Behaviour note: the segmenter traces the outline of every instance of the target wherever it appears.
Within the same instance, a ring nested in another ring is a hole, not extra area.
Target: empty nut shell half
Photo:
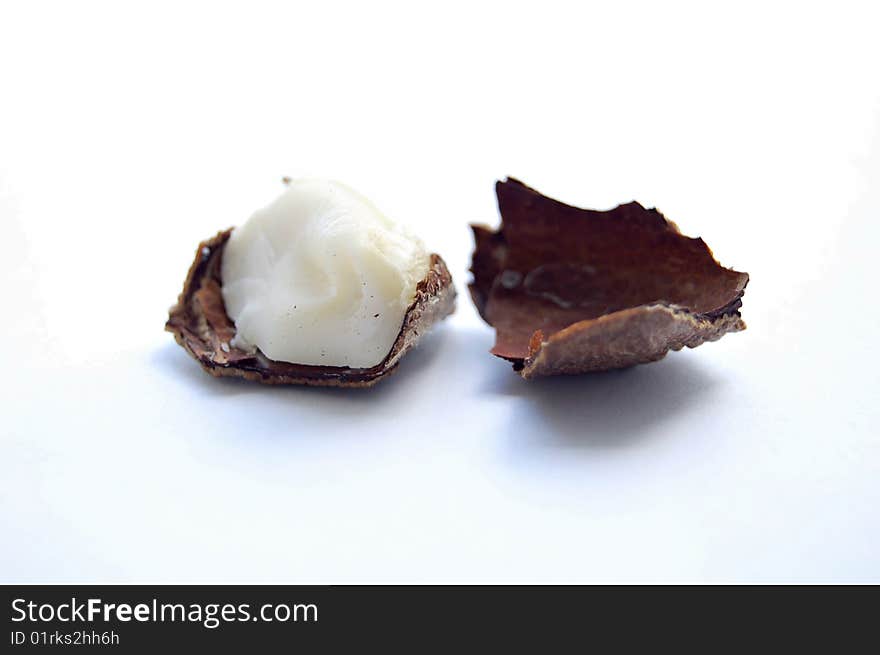
[[[399,333],[388,355],[376,366],[369,368],[305,365],[271,360],[258,350],[254,353],[244,351],[231,344],[237,330],[226,312],[221,291],[221,264],[224,247],[231,233],[231,228],[200,244],[177,303],[171,308],[165,328],[174,335],[177,342],[211,375],[237,377],[269,384],[290,384],[344,387],[370,387],[394,371],[402,357],[432,325],[452,313],[455,305],[455,291],[448,269],[440,256],[433,253],[426,277],[418,284],[414,301],[407,310]]]
[[[513,178],[495,184],[502,224],[497,232],[480,225],[472,225],[476,246],[472,261],[473,282],[469,286],[473,301],[484,320],[497,329],[493,355],[509,360],[524,378],[617,369],[662,359],[668,351],[694,346],[746,328],[739,311],[749,274],[721,267],[702,239],[686,237],[660,213],[632,201],[605,212],[581,209],[550,199]]]

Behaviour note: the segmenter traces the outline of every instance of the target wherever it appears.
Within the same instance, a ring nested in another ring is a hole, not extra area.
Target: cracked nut
[[[345,185],[325,180],[287,180],[287,191],[240,227],[223,231],[200,244],[176,305],[172,306],[166,328],[183,348],[211,375],[239,377],[266,383],[350,387],[369,387],[391,373],[404,355],[433,324],[453,313],[456,295],[448,269],[439,255],[429,253],[419,239],[402,226],[385,217],[367,200]]]

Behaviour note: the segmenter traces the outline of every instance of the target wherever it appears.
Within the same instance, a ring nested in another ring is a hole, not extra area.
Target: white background
[[[880,429],[876,250],[880,215],[880,42],[871,3],[521,3],[489,3],[142,3],[3,3],[0,12],[0,362],[3,366],[0,471],[0,581],[344,582],[880,581]],[[403,362],[397,375],[368,392],[269,387],[207,377],[162,328],[199,240],[246,218],[280,192],[282,175],[326,175],[354,185],[391,216],[410,222],[449,263],[460,294],[457,314]],[[486,352],[494,339],[466,297],[472,221],[498,223],[492,183],[507,174],[572,204],[604,209],[632,199],[657,207],[691,235],[704,237],[723,264],[751,273],[743,311],[749,330],[626,372],[526,383]]]

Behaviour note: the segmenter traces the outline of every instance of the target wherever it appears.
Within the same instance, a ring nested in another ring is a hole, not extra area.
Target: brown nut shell
[[[703,240],[682,235],[674,224],[657,211],[632,202],[608,211],[583,210],[549,198],[513,178],[495,184],[502,224],[498,231],[473,224],[476,247],[472,260],[473,281],[469,286],[472,298],[483,319],[497,330],[492,354],[511,361],[524,378],[615,369],[662,359],[667,352],[719,339],[725,333],[746,329],[739,310],[749,275],[720,266]]]
[[[417,287],[415,299],[406,312],[401,329],[389,353],[379,365],[369,368],[304,365],[271,360],[258,350],[254,354],[234,347],[231,342],[235,334],[235,326],[227,314],[221,292],[221,264],[224,248],[233,229],[227,229],[200,244],[177,303],[170,309],[165,329],[174,334],[176,340],[210,375],[238,377],[267,384],[289,384],[344,387],[369,387],[393,372],[402,357],[434,323],[438,322],[454,311],[456,294],[449,271],[440,255],[432,254],[429,272]]]

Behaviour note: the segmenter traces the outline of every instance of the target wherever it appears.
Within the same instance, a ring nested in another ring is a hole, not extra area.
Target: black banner
[[[408,646],[413,653],[441,644],[464,648],[478,638],[485,643],[556,643],[564,637],[580,639],[584,647],[610,637],[619,647],[630,644],[679,645],[699,634],[709,634],[714,643],[705,643],[706,648],[733,642],[756,645],[750,635],[762,634],[760,643],[786,645],[805,638],[814,646],[821,644],[836,648],[870,629],[880,608],[880,596],[876,587],[421,587],[171,586],[0,586],[6,621],[2,652],[56,651],[70,648],[123,653],[217,649],[250,652],[306,647],[309,652],[332,650],[354,643],[366,646]]]

